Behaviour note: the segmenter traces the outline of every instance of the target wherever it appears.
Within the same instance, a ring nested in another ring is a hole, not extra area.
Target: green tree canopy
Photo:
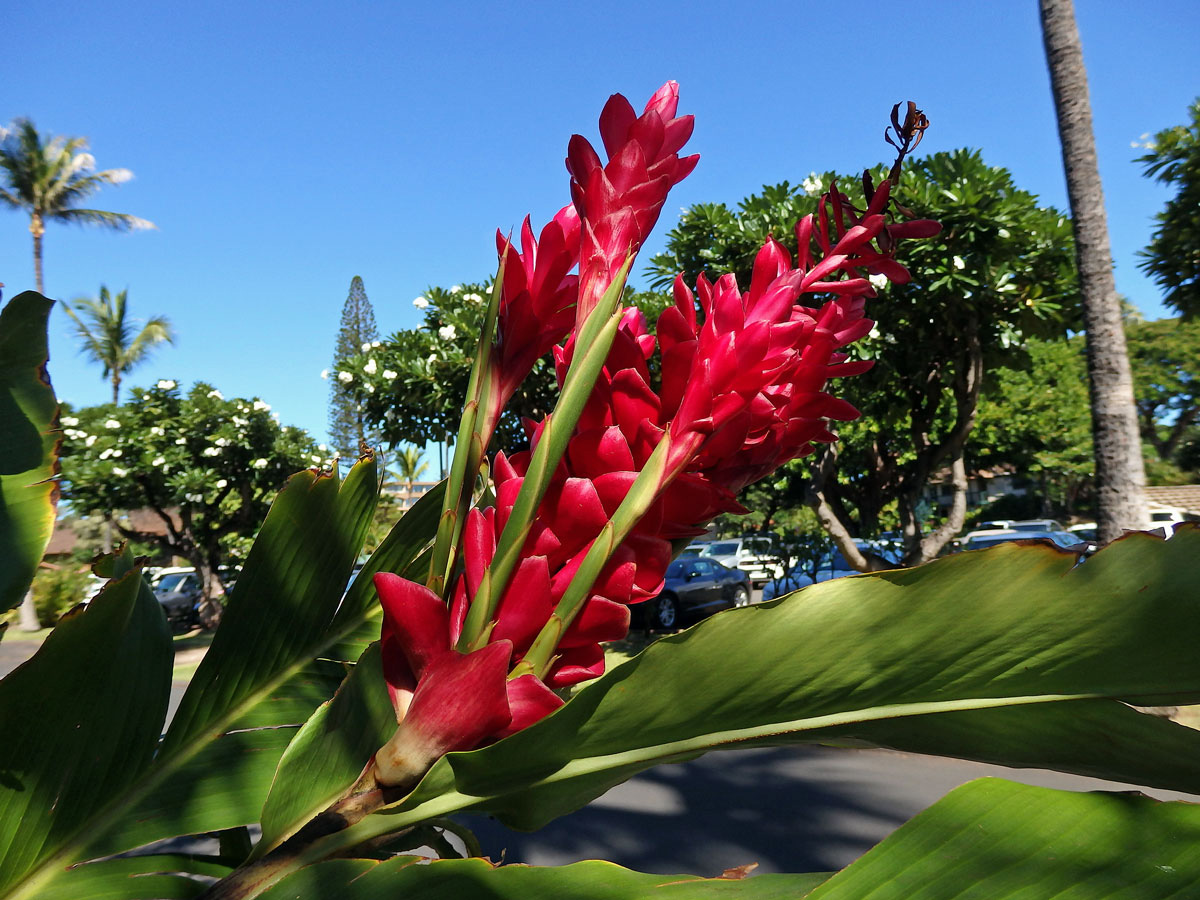
[[[1163,303],[1186,316],[1200,315],[1200,169],[1200,97],[1189,106],[1190,123],[1162,130],[1146,145],[1150,151],[1136,160],[1143,164],[1146,175],[1175,189],[1175,195],[1155,217],[1157,224],[1148,247],[1141,254],[1143,260],[1140,265],[1166,292]]]
[[[84,408],[63,417],[62,470],[65,496],[75,514],[101,514],[111,518],[122,535],[189,560],[203,579],[207,597],[219,593],[219,566],[238,562],[263,519],[273,496],[289,476],[300,469],[328,464],[312,439],[301,429],[279,425],[269,406],[258,399],[225,399],[216,388],[201,382],[183,394],[172,380],[162,380],[149,389],[135,389],[129,403]],[[121,522],[113,513],[123,510],[145,510],[160,527],[150,531],[138,531],[135,522]]]
[[[848,558],[863,566],[871,565],[853,548],[853,536],[870,536],[898,522],[910,565],[932,557],[961,527],[965,512],[967,443],[973,429],[980,390],[996,367],[1021,363],[1028,338],[1056,336],[1077,323],[1078,307],[1070,223],[1058,210],[1040,205],[1036,196],[1018,188],[1007,170],[986,164],[977,150],[937,154],[910,163],[902,176],[896,199],[918,217],[940,220],[944,230],[932,240],[904,242],[898,256],[912,274],[911,283],[884,287],[872,306],[877,328],[853,352],[877,360],[872,371],[831,388],[863,411],[862,419],[839,427],[842,441],[812,460],[808,497]],[[820,193],[835,177],[840,187],[861,202],[858,178],[813,173],[799,188],[786,183],[764,188],[732,209],[723,204],[704,204],[688,209],[668,237],[668,250],[650,264],[657,284],[666,285],[681,270],[690,282],[703,269],[712,278],[733,271],[743,287],[749,285],[753,255],[769,233],[788,243],[795,219],[814,210]],[[927,521],[921,493],[933,474],[948,467],[952,473],[957,496],[944,521]]]
[[[134,177],[129,169],[95,170],[95,162],[85,138],[42,135],[30,120],[19,117],[6,129],[0,129],[0,172],[4,175],[0,188],[0,201],[29,215],[33,246],[36,289],[45,295],[42,271],[42,245],[46,222],[52,220],[70,223],[96,225],[120,231],[154,228],[154,223],[131,215],[81,207],[80,203],[105,186],[124,183]]]
[[[103,366],[103,376],[111,380],[114,404],[119,403],[120,386],[125,374],[146,360],[159,343],[173,343],[175,336],[169,320],[163,316],[153,316],[135,333],[136,322],[128,317],[127,288],[114,295],[102,284],[98,298],[82,298],[62,307],[73,322],[81,353]]]
[[[1184,446],[1195,438],[1200,419],[1200,319],[1168,318],[1149,322],[1127,322],[1126,330],[1142,439],[1156,452],[1160,461],[1180,464],[1179,455]]]

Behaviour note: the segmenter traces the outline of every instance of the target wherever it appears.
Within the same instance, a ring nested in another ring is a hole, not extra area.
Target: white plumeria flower
[[[104,450],[100,453],[98,458],[102,460],[107,460],[113,453],[112,447]]]
[[[228,483],[226,479],[220,479],[214,484],[218,489],[222,489],[226,487]]]
[[[809,195],[819,193],[822,189],[823,185],[815,172],[813,172],[800,184],[804,192]]]
[[[887,276],[883,274],[868,275],[868,280],[874,289],[878,291],[884,289],[889,283]]]
[[[318,448],[317,449],[322,452],[327,452],[328,448],[326,444],[318,444]]]
[[[320,464],[322,461],[322,457],[318,455],[312,455],[310,458],[312,462]]]
[[[251,463],[251,466],[256,469],[263,469],[267,467],[268,463],[267,459],[263,458],[258,458]]]
[[[162,456],[157,456],[151,461],[151,465],[157,467],[162,466],[166,459]]]
[[[155,426],[150,428],[150,434],[156,436],[165,436],[165,429],[159,426]]]
[[[255,400],[253,404],[253,409],[257,411],[270,411],[272,406],[260,400]]]
[[[223,400],[225,399],[222,394],[219,390],[213,389],[206,396],[209,398],[214,398],[219,400]]]
[[[389,369],[385,369],[382,373],[382,377],[387,380],[391,381],[398,377],[398,373],[394,371]]]
[[[344,384],[350,384],[353,380],[353,376],[351,373],[344,371],[338,371],[338,381]]]
[[[998,236],[1005,239],[1009,238],[1011,235],[1009,231],[1004,228],[1000,228],[997,232]]]
[[[176,439],[174,443],[177,445],[185,445],[187,441],[185,437],[181,437]]]
[[[371,342],[370,346],[372,349],[381,347],[381,341],[377,340],[372,342]]]
[[[75,426],[79,424],[79,419],[75,417],[65,417],[61,419],[61,424],[64,426]]]
[[[227,438],[219,437],[212,442],[219,447],[223,447],[228,446],[230,442]]]
[[[234,415],[231,419],[232,424],[239,428],[247,426],[250,422],[248,420]]]
[[[106,428],[111,429],[117,429],[121,427],[121,424],[118,420],[110,418],[104,422]]]
[[[185,500],[195,503],[201,502],[203,500],[203,496],[199,494],[190,493],[185,495]]]
[[[957,255],[953,257],[953,264],[956,270],[963,270],[965,267],[965,261],[961,257]]]
[[[438,329],[438,333],[441,338],[445,340],[451,340],[455,338],[457,333],[456,328],[452,323],[441,327]]]
[[[372,357],[364,366],[364,373],[372,376],[376,374],[377,370],[377,361]]]
[[[217,447],[210,447],[212,446],[204,448],[202,452],[202,456],[207,457],[217,457],[220,453],[220,449]]]
[[[371,348],[371,344],[369,342],[365,342],[361,344],[360,350],[364,353],[368,352]]]
[[[123,451],[120,449],[113,449],[111,452],[113,458],[118,458],[123,455]]]
[[[375,386],[369,383],[365,385],[365,391],[369,394],[373,394],[375,391]]]
[[[412,301],[412,305],[416,308],[421,310],[425,309],[429,306],[429,302],[424,296],[419,296]]]
[[[123,477],[128,474],[127,470],[115,466],[112,470],[113,475],[119,477]]]
[[[91,447],[95,442],[98,436],[94,435],[90,435],[86,438],[85,445],[87,447]]]
[[[468,302],[477,303],[482,303],[483,297],[477,293],[469,293],[463,295],[463,300]]]
[[[160,390],[169,390],[174,389],[177,385],[176,381],[169,379],[165,379],[163,380],[159,380],[156,385]]]
[[[320,377],[324,380],[328,380],[330,373],[329,369],[323,369],[320,374]]]
[[[450,287],[450,292],[454,294],[461,293],[462,289],[461,285],[455,284]]]

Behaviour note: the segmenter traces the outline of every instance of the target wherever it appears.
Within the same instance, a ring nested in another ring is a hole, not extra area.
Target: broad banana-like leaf
[[[330,840],[350,843],[468,807],[489,812],[514,828],[533,829],[584,804],[650,765],[687,759],[717,747],[847,739],[970,756],[1013,765],[1050,767],[1200,793],[1200,733],[1119,706],[1115,700],[1196,702],[1200,697],[1200,630],[1193,560],[1200,554],[1200,529],[1183,529],[1170,541],[1132,534],[1078,566],[1075,557],[1043,546],[1007,546],[948,558],[925,566],[828,582],[776,602],[720,614],[679,636],[664,639],[590,686],[542,722],[492,746],[443,758],[409,797]],[[972,725],[1006,738],[989,745],[963,736]],[[1108,753],[1095,747],[1101,734]]]
[[[741,900],[799,900],[828,878],[827,874],[767,874],[746,878],[708,878],[691,875],[659,875],[636,872],[608,862],[591,860],[561,867],[495,866],[482,859],[444,860],[421,866],[409,857],[385,861],[337,860],[303,869],[260,896],[265,899],[336,897],[340,900],[443,900],[447,898],[470,898],[474,900],[643,900],[650,897],[666,900],[713,900],[732,897]]]
[[[170,634],[161,608],[141,576],[140,567],[130,568],[126,567],[82,612],[61,621],[29,661],[0,682],[0,722],[4,722],[0,751],[0,896],[41,897],[47,878],[72,863],[94,829],[110,826],[121,799],[150,768],[167,710],[173,654]]]
[[[810,900],[969,900],[1024,900],[1028,898],[1085,898],[1091,900],[1158,900],[1196,896],[1200,882],[1200,806],[1176,802],[1163,803],[1133,793],[1075,793],[1021,785],[997,779],[980,779],[957,788],[810,894]]]
[[[262,812],[262,833],[256,855],[261,854],[292,834],[336,799],[354,780],[396,729],[395,713],[384,680],[378,641],[363,655],[333,698],[316,711],[292,741],[279,763],[278,772]]]
[[[52,301],[32,291],[17,295],[0,312],[0,614],[21,602],[53,532],[57,494],[58,405],[47,374],[47,323]]]
[[[21,856],[13,871],[20,881],[6,897],[34,897],[53,890],[70,894],[78,880],[100,870],[73,864],[168,837],[234,827],[256,822],[282,751],[301,724],[330,697],[346,673],[345,664],[324,651],[340,643],[369,615],[364,601],[358,618],[347,616],[338,631],[330,627],[374,505],[377,488],[373,462],[362,461],[339,487],[335,478],[304,473],[291,479],[273,505],[261,532],[269,549],[252,553],[231,599],[229,612],[180,715],[152,763],[139,767],[136,746],[121,764],[123,790],[100,810],[85,804],[55,820],[79,824],[52,855]],[[437,499],[403,518],[378,554],[375,566],[403,569],[426,547],[436,521]],[[23,747],[46,723],[45,709],[40,715],[4,715],[5,737],[14,747]],[[133,693],[111,690],[91,702],[97,716],[134,716]],[[163,625],[168,657],[162,685],[164,711],[169,682],[170,641]],[[10,828],[22,818],[0,809],[1,828]],[[90,675],[76,675],[76,682],[102,684]],[[152,734],[156,743],[163,718],[160,712]],[[150,594],[151,611],[161,620],[161,610]],[[290,552],[298,546],[313,553]]]

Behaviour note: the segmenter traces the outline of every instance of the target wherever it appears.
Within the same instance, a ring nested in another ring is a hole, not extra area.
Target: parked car
[[[694,541],[685,547],[679,554],[679,558],[688,557],[695,557],[701,555],[710,542],[706,541]]]
[[[740,538],[709,542],[700,552],[700,557],[710,559],[728,568],[739,569],[747,574],[752,585],[756,587],[772,579],[782,577],[786,568],[768,537],[746,535]]]
[[[853,575],[858,573],[838,548],[834,547],[819,560],[815,568],[815,578],[805,565],[797,565],[784,575],[776,578],[763,585],[762,601],[782,596],[813,584]],[[892,563],[899,563],[903,551],[895,540],[858,540],[854,542],[860,551],[877,555]]]
[[[1038,530],[995,529],[973,532],[965,537],[962,542],[962,550],[976,550],[1007,542],[1030,540],[1048,541],[1061,548],[1087,554],[1095,551],[1096,545],[1080,538],[1077,534],[1059,530]]]
[[[998,520],[979,523],[976,527],[975,531],[988,530],[1046,531],[1065,531],[1064,527],[1057,520],[1045,518],[1043,519],[1015,520]]]
[[[173,568],[173,570],[160,572],[153,585],[153,591],[156,599],[163,608],[169,623],[174,631],[181,632],[189,630],[199,624],[198,609],[202,588],[201,579],[194,569],[186,568]]]
[[[666,572],[664,587],[658,596],[640,605],[643,624],[648,628],[670,630],[681,626],[683,621],[701,618],[722,610],[749,605],[751,595],[751,588],[748,576],[744,571],[729,568],[703,556],[679,558],[671,563]]]

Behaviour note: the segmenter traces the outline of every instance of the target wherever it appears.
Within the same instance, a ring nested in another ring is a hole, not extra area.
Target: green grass
[[[14,623],[11,623],[4,633],[3,640],[7,642],[20,641],[35,641],[41,643],[50,632],[52,630],[48,628],[42,628],[37,631],[29,632],[19,630]]]

